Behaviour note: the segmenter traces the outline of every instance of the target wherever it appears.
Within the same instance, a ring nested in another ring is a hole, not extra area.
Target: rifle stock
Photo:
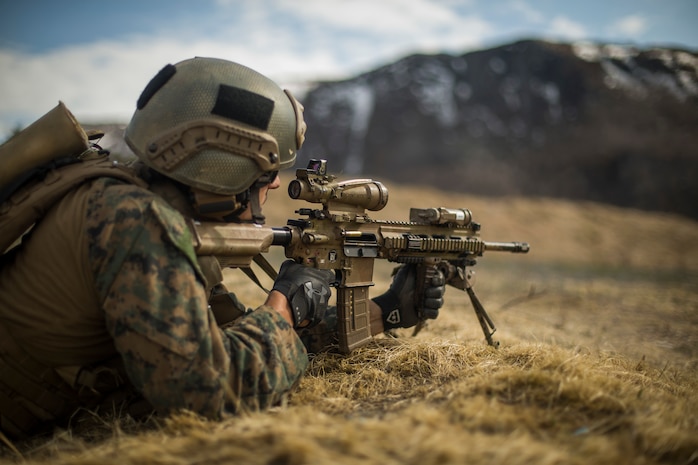
[[[267,227],[245,224],[207,223],[193,223],[195,248],[198,255],[214,255],[224,267],[249,267],[254,255],[267,252],[271,246],[284,246],[286,257],[308,266],[335,271],[337,292],[339,350],[346,354],[371,340],[369,308],[369,289],[373,284],[374,259],[384,259],[396,263],[417,265],[418,277],[416,291],[417,301],[422,302],[426,283],[440,270],[444,275],[447,284],[468,292],[488,343],[497,346],[491,337],[495,327],[475,296],[470,283],[468,270],[485,251],[506,251],[514,253],[528,253],[529,245],[522,242],[486,242],[479,237],[480,225],[472,220],[472,214],[469,210],[443,208],[411,209],[409,222],[370,220],[364,209],[381,210],[387,203],[387,190],[381,183],[367,179],[336,182],[334,177],[326,174],[325,160],[311,160],[308,169],[299,169],[289,187],[289,195],[293,198],[322,204],[322,209],[303,208],[296,211],[306,218],[289,220],[285,227]]]
[[[189,225],[193,235],[194,247],[198,256],[216,256],[222,267],[239,268],[249,267],[254,257],[262,253],[267,253],[271,245],[286,245],[291,242],[291,230],[287,228],[271,228],[253,224],[238,224],[211,222],[202,222],[194,221]]]

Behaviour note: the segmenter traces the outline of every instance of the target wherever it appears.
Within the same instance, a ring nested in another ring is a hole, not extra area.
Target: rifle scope
[[[368,179],[360,179],[337,182],[316,182],[306,179],[295,179],[289,183],[288,193],[291,198],[305,200],[312,203],[322,203],[325,207],[329,203],[345,205],[364,208],[373,211],[381,210],[387,205],[388,197],[388,190],[382,183]]]

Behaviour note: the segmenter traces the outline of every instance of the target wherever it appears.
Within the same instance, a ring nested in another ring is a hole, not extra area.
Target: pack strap
[[[12,193],[4,203],[0,204],[0,252],[4,253],[8,248],[39,220],[45,215],[47,211],[69,191],[89,179],[100,177],[113,177],[142,187],[147,188],[147,183],[138,177],[131,170],[124,166],[109,160],[107,156],[100,156],[96,158],[83,160],[78,163],[73,163],[62,167],[49,170],[42,179],[27,184]]]
[[[15,179],[14,179],[6,185],[0,187],[0,204],[6,201],[13,194],[29,181],[34,178],[43,178],[48,173],[53,170],[59,169],[65,166],[76,163],[80,163],[81,159],[71,156],[70,157],[58,158],[37,167],[32,168],[23,173]]]

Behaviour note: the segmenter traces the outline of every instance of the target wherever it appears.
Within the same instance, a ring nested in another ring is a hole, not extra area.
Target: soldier
[[[67,420],[80,407],[91,409],[124,405],[130,414],[154,410],[164,415],[184,408],[210,418],[220,418],[247,409],[262,409],[276,404],[297,384],[308,364],[307,351],[297,333],[323,320],[321,335],[336,331],[332,317],[325,318],[333,274],[285,261],[265,303],[249,312],[223,287],[217,262],[196,256],[188,223],[191,219],[263,223],[262,207],[269,191],[280,187],[279,171],[292,166],[306,134],[301,105],[292,95],[252,69],[224,60],[199,57],[164,67],[143,90],[124,137],[140,161],[132,182],[105,176],[80,183],[51,208],[21,245],[3,257],[0,273],[0,423],[1,431],[15,438]],[[397,274],[389,291],[375,300],[373,334],[395,326],[411,327],[418,322],[410,293],[414,285],[414,270],[406,266]],[[430,317],[436,317],[444,290],[443,281],[428,288]],[[216,320],[214,312],[219,305],[239,310],[236,321]]]

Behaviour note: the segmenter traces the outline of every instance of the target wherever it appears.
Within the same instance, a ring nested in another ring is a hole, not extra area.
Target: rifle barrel
[[[484,242],[486,251],[506,251],[514,253],[528,253],[529,249],[529,244],[524,242]]]

